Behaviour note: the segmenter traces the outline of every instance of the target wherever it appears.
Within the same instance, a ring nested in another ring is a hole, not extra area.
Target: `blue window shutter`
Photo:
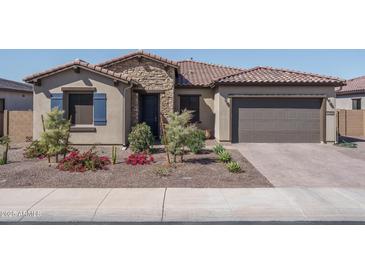
[[[94,104],[94,125],[106,125],[107,121],[107,117],[106,119],[107,114],[106,107],[106,94],[104,93],[94,93],[94,98],[93,96]]]
[[[63,93],[54,93],[56,94],[51,94],[51,110],[55,109],[53,108],[58,108],[59,110],[63,110]]]

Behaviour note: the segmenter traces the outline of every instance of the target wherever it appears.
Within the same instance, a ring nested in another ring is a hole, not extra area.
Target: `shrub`
[[[173,156],[173,161],[176,162],[177,155],[181,155],[181,160],[183,159],[184,149],[186,142],[187,137],[190,131],[188,129],[188,124],[191,118],[191,112],[184,111],[180,114],[177,112],[168,114],[168,123],[166,126],[166,132],[167,146],[169,151]]]
[[[170,175],[170,169],[167,167],[159,166],[153,169],[154,174],[160,177],[166,177]]]
[[[154,137],[149,126],[145,123],[141,123],[133,127],[131,132],[128,137],[128,140],[130,144],[131,150],[135,153],[137,153],[149,151],[152,146],[154,141]]]
[[[199,129],[195,129],[190,132],[187,137],[186,144],[192,153],[196,154],[202,151],[202,150],[205,146],[205,133],[204,131]]]
[[[71,152],[63,159],[59,163],[57,167],[58,169],[63,171],[78,172],[84,172],[88,170],[96,171],[97,170],[106,170],[111,163],[108,157],[104,156],[98,156],[96,151],[93,151],[93,148],[83,153],[81,153],[77,150]]]
[[[2,154],[3,154],[1,158],[0,159],[0,165],[2,165],[7,164],[8,154],[9,147],[10,143],[11,142],[9,137],[8,136],[4,136],[0,138],[0,146],[3,146],[4,148]]]
[[[226,164],[227,169],[228,167],[229,172],[233,173],[237,173],[241,172],[241,168],[239,164],[237,162],[233,161],[232,161]]]
[[[226,150],[225,149],[221,144],[220,144],[218,144],[214,146],[213,149],[214,153],[218,154],[217,155]]]
[[[47,147],[43,144],[36,140],[37,141],[33,141],[28,147],[26,147],[23,154],[25,158],[38,158],[42,159],[42,158],[46,157],[47,149]]]
[[[45,131],[41,135],[40,142],[46,149],[46,156],[50,157],[51,156],[56,156],[56,162],[58,159],[58,154],[66,154],[68,151],[68,143],[70,128],[70,121],[64,118],[64,111],[61,111],[56,108],[54,108],[51,112],[47,113],[47,117],[44,123]]]
[[[220,161],[224,163],[227,163],[231,161],[232,158],[231,157],[230,153],[225,150],[221,151],[218,155],[219,162]]]
[[[138,153],[136,154],[132,154],[126,159],[126,163],[132,165],[142,165],[149,164],[153,162],[154,162],[154,157],[145,153]]]

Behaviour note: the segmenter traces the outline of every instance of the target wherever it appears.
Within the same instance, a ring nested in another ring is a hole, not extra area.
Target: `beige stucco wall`
[[[199,106],[200,112],[200,122],[198,126],[203,129],[207,129],[214,130],[214,122],[215,118],[214,109],[214,93],[212,89],[208,88],[175,88],[175,111],[180,111],[180,95],[200,95],[200,102]]]
[[[352,99],[361,99],[361,109],[365,109],[365,94],[351,94],[353,95],[340,96],[336,98],[336,105],[337,109],[343,109],[352,110]]]
[[[127,134],[126,127],[128,130],[130,112],[127,112],[125,106],[125,98],[130,96],[125,93],[131,93],[126,84],[120,83],[117,87],[113,85],[113,80],[102,75],[81,68],[79,74],[71,69],[43,78],[41,82],[41,86],[34,86],[33,139],[38,139],[42,131],[41,114],[45,116],[50,110],[50,95],[53,93],[62,93],[61,87],[96,87],[96,92],[105,93],[107,98],[107,124],[104,126],[94,126],[97,132],[72,132],[70,141],[74,144],[126,144],[126,138]],[[65,105],[65,96],[64,97],[64,107]],[[81,93],[86,91],[79,91]]]
[[[336,108],[334,87],[326,87],[320,86],[316,87],[308,86],[260,86],[220,86],[215,89],[214,102],[214,106],[216,115],[215,124],[215,136],[218,141],[226,142],[230,142],[231,121],[230,102],[229,96],[232,95],[303,95],[326,95],[326,141],[330,142],[334,142],[336,137],[336,125],[335,108]]]
[[[32,110],[33,108],[33,94],[32,92],[28,92],[12,91],[0,89],[0,99],[5,99],[5,109],[12,111],[15,110],[19,111],[23,111]]]

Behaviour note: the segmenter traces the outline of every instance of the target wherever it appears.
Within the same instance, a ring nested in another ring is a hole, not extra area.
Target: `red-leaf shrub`
[[[144,153],[135,153],[137,154],[132,154],[126,159],[126,163],[130,165],[142,165],[149,164],[152,162],[154,162],[154,158],[152,155],[148,155]]]
[[[94,151],[91,149],[83,153],[82,153],[77,150],[71,152],[63,159],[59,163],[57,167],[58,169],[63,171],[78,172],[84,172],[88,170],[96,171],[97,170],[106,170],[111,163],[110,159],[105,156],[98,156],[96,151]]]

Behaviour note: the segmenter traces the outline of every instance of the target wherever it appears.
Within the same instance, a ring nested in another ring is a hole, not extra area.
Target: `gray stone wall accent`
[[[122,74],[131,78],[141,85],[135,90],[140,90],[147,93],[151,92],[156,93],[156,92],[160,93],[160,111],[165,115],[174,110],[174,97],[175,75],[175,70],[174,68],[152,60],[142,57],[136,57],[134,58],[119,62],[106,67],[106,68]],[[132,127],[138,122],[139,111],[138,104],[138,94],[134,91],[132,95],[131,118]]]

